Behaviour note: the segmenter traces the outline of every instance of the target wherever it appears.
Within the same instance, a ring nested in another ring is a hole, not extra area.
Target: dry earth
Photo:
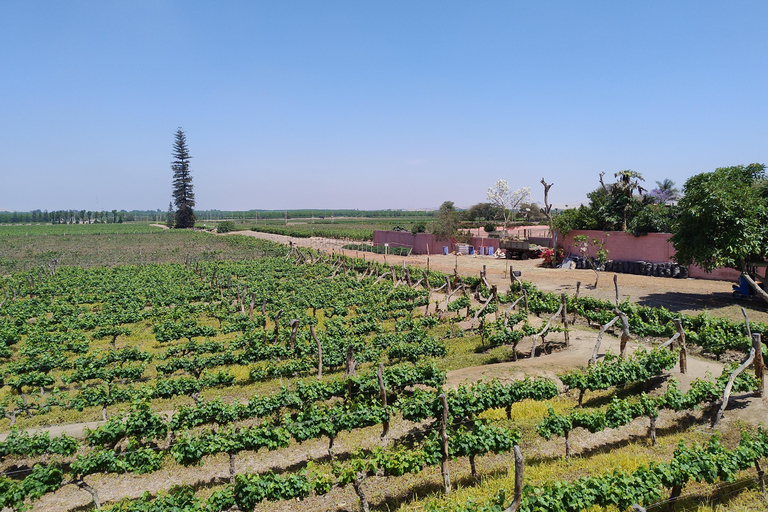
[[[594,271],[546,269],[540,267],[541,260],[513,261],[490,257],[416,256],[394,258],[365,253],[365,258],[395,264],[419,265],[450,273],[457,267],[459,274],[476,275],[485,265],[490,283],[505,287],[509,282],[509,265],[522,272],[522,278],[545,290],[574,293],[577,281],[582,281],[581,293],[608,299],[614,299],[613,274],[604,272],[596,289],[585,285],[594,283]],[[720,281],[663,279],[619,274],[619,296],[644,304],[659,305],[692,314],[707,310],[714,314],[740,318],[741,314],[730,298],[730,283]],[[484,379],[516,380],[526,375],[554,376],[566,369],[587,363],[596,340],[595,330],[577,324],[570,334],[571,346],[536,358],[460,369],[448,373],[448,387]],[[113,502],[125,497],[138,497],[145,492],[166,491],[175,485],[189,484],[204,487],[225,481],[228,476],[228,458],[222,456],[208,459],[202,467],[181,468],[172,463],[160,471],[146,475],[93,475],[88,483],[97,489],[102,502]],[[264,452],[243,454],[237,457],[237,472],[258,472],[270,469],[281,470],[300,467],[305,460],[323,460],[327,455],[327,440],[317,440],[292,446],[278,453]],[[357,510],[357,499],[351,486],[336,489],[324,496],[314,496],[298,504],[293,502],[263,503],[256,510]],[[739,420],[755,424],[768,421],[768,403],[766,399],[742,395],[732,397],[732,405],[726,414],[724,426]],[[572,443],[575,453],[586,452],[606,443],[618,442],[643,433],[647,426],[639,420],[627,427],[598,434],[574,434]],[[33,510],[41,511],[82,509],[90,503],[90,495],[70,485],[35,502]],[[723,366],[720,362],[689,356],[689,374],[681,375],[677,367],[670,373],[686,390],[694,378],[720,374]],[[336,441],[336,453],[342,453],[379,444],[379,428],[373,427],[354,434],[342,433]],[[299,245],[330,251],[342,251],[343,241],[323,239],[298,239],[249,231],[239,233],[284,243],[292,241]],[[421,494],[439,489],[439,473],[430,467],[418,477],[403,477],[397,483],[406,486],[424,479],[435,480],[433,488],[421,488]],[[372,502],[380,502],[390,495],[386,479],[371,479],[368,492]],[[93,428],[96,424],[73,424],[48,428],[52,433],[82,436],[84,427]],[[599,354],[618,353],[619,343],[615,336],[606,334]],[[661,430],[680,420],[682,416],[664,412],[660,417],[658,426]],[[405,435],[415,425],[402,421],[393,423],[393,437]],[[751,320],[767,322],[768,314],[753,307],[749,312]],[[452,474],[466,476],[466,463],[452,463]],[[553,454],[562,449],[554,441],[542,446]],[[642,346],[643,342],[630,342],[629,351]],[[507,461],[499,459],[497,463],[500,471],[506,467]],[[353,251],[343,251],[348,255],[364,256]],[[519,349],[524,352],[531,349],[521,344]],[[694,421],[703,422],[700,413]],[[550,338],[562,337],[558,332]]]
[[[137,498],[147,491],[152,494],[167,490],[176,485],[190,485],[204,487],[225,482],[228,478],[229,463],[225,455],[206,459],[203,466],[186,468],[168,462],[168,467],[147,475],[95,475],[88,478],[89,484],[98,490],[102,502],[113,502],[125,497]],[[456,387],[462,383],[494,378],[506,381],[520,379],[527,375],[554,377],[563,370],[585,364],[591,355],[596,339],[595,331],[578,326],[571,332],[569,348],[531,359],[459,369],[448,373],[448,387]],[[237,471],[245,473],[261,472],[271,469],[278,471],[302,467],[306,460],[327,460],[327,440],[321,439],[293,445],[278,452],[243,453],[237,457]],[[301,502],[264,503],[255,510],[322,510],[357,511],[357,499],[350,485],[343,489],[336,489],[324,496],[313,496]],[[583,453],[608,444],[644,435],[647,426],[641,418],[628,426],[595,434],[577,431],[572,437],[574,453]],[[754,424],[768,420],[768,400],[744,395],[734,395],[722,427],[738,420]],[[35,502],[33,511],[73,510],[90,504],[90,495],[70,485]],[[692,379],[721,374],[723,364],[714,361],[690,356],[688,363],[688,374],[682,375],[676,367],[667,375],[679,380],[682,390],[687,390]],[[380,427],[371,427],[352,434],[342,433],[335,443],[336,454],[348,453],[358,448],[370,448],[379,444]],[[372,479],[368,485],[373,503],[389,496],[387,479]],[[659,418],[658,427],[660,431],[691,415],[663,412]],[[602,340],[600,355],[619,352],[619,339],[607,333]],[[93,428],[94,424],[74,424],[46,430],[82,436],[83,427]],[[393,422],[392,438],[403,436],[418,425],[404,421]],[[542,444],[543,456],[559,456],[563,443],[556,440]],[[466,462],[452,462],[452,474],[466,476]],[[499,457],[494,463],[500,471],[509,462]],[[707,428],[700,412],[692,420]],[[631,342],[627,349],[633,351],[644,344]],[[439,472],[434,471],[435,489],[439,484]],[[524,352],[531,349],[521,344],[519,349]],[[407,487],[407,482],[397,482]]]
[[[286,244],[292,242],[303,247],[310,247],[321,250],[341,252],[349,256],[355,256],[392,264],[400,264],[404,261],[409,265],[427,267],[447,273],[452,273],[455,267],[461,275],[477,275],[485,265],[489,282],[497,285],[504,291],[509,283],[509,267],[522,272],[521,279],[532,282],[542,290],[575,294],[577,282],[581,282],[580,296],[587,295],[610,300],[615,300],[614,275],[618,278],[619,300],[627,299],[643,305],[662,306],[671,310],[693,315],[706,311],[713,315],[739,320],[743,319],[740,307],[745,307],[751,321],[768,323],[768,309],[759,302],[737,301],[732,297],[732,283],[726,281],[698,279],[676,279],[601,272],[597,288],[593,287],[596,275],[592,270],[573,270],[544,268],[541,259],[521,260],[508,260],[492,256],[416,255],[397,257],[343,250],[342,246],[351,242],[321,238],[297,238],[242,230],[236,234],[256,237]]]

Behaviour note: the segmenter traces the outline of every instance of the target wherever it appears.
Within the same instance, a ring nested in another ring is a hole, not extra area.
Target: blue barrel
[[[469,246],[469,255],[473,255],[475,250],[476,249],[472,246]]]
[[[739,279],[739,293],[740,293],[744,296],[748,296],[752,293],[751,292],[750,286],[747,280],[742,276],[740,276]]]
[[[448,255],[449,253],[449,248],[447,246],[443,246],[443,255]]]
[[[490,245],[487,249],[488,251],[488,255],[493,255],[494,253],[494,248],[491,246]]]

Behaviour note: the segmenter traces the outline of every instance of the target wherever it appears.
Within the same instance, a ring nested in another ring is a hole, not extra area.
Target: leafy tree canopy
[[[768,253],[768,181],[765,177],[765,164],[749,164],[717,169],[713,172],[699,174],[688,179],[684,186],[684,197],[680,200],[678,225],[672,239],[676,252],[675,258],[680,264],[689,265],[694,263],[708,271],[723,267],[744,271],[749,262],[762,261]]]
[[[564,234],[576,230],[626,231],[638,236],[653,232],[671,232],[677,215],[675,206],[657,204],[660,202],[655,196],[642,193],[646,191],[639,184],[645,179],[638,173],[631,170],[615,172],[616,182],[607,184],[603,182],[604,173],[600,174],[600,187],[587,194],[589,205],[573,209],[568,209],[553,217],[553,228]],[[674,187],[673,181],[665,180],[667,186]]]
[[[445,238],[453,236],[457,233],[459,220],[458,214],[452,201],[445,201],[440,207],[435,220],[431,227],[431,232],[439,238]]]

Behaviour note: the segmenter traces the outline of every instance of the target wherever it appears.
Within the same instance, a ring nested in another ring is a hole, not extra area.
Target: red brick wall
[[[669,240],[671,233],[652,233],[645,236],[636,237],[624,232],[607,232],[592,230],[576,230],[571,232],[561,241],[559,236],[558,244],[562,245],[566,252],[579,255],[579,251],[573,240],[576,235],[587,235],[590,239],[595,238],[605,242],[605,247],[608,251],[608,257],[613,260],[644,261],[655,263],[670,262],[675,253],[674,247]],[[689,275],[696,278],[724,280],[733,281],[738,279],[739,273],[732,269],[721,269],[708,273],[696,266],[690,266]],[[589,255],[594,257],[594,250],[591,250]]]

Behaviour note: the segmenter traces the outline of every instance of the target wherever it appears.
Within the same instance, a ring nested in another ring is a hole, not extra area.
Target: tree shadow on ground
[[[738,300],[731,293],[725,292],[720,292],[704,294],[675,292],[666,292],[664,293],[653,293],[637,300],[637,304],[644,306],[657,307],[663,307],[671,311],[676,312],[687,310],[701,310],[721,308],[735,305],[744,307],[746,309],[760,312],[764,312],[768,311],[768,303],[764,302],[749,300]]]

